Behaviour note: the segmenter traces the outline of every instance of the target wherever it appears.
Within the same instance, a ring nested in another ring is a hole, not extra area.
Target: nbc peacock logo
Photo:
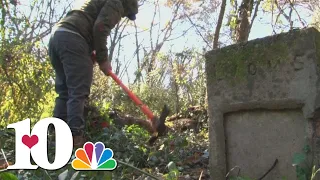
[[[75,153],[76,158],[72,161],[72,167],[76,170],[114,170],[117,166],[117,164],[116,160],[112,158],[114,154],[113,153],[112,149],[108,148],[105,148],[105,146],[102,142],[98,142],[94,144],[92,142],[88,142],[83,145],[83,148],[78,148]]]

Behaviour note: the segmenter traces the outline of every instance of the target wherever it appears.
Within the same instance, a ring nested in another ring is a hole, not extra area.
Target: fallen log
[[[153,134],[154,132],[151,122],[147,120],[143,119],[136,118],[129,115],[124,115],[126,116],[121,115],[114,111],[110,111],[112,112],[109,112],[109,117],[113,120],[115,124],[121,127],[124,127],[126,125],[137,125],[143,128],[149,132],[149,133]]]

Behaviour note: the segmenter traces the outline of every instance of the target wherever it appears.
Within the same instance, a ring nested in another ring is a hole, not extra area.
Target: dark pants
[[[49,43],[49,56],[56,75],[55,84],[55,89],[58,95],[55,102],[55,106],[53,116],[65,120],[68,124],[74,136],[82,135],[85,127],[84,112],[84,107],[90,92],[90,88],[92,83],[93,73],[93,63],[90,56],[90,48],[84,39],[79,35],[68,32],[57,31],[51,37]]]

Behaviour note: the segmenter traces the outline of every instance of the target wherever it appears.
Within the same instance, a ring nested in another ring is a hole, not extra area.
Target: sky
[[[172,50],[177,52],[181,51],[186,48],[196,48],[200,49],[206,45],[196,33],[195,29],[192,28],[187,35],[171,42],[166,43],[161,52],[166,52]],[[272,28],[270,24],[271,18],[270,13],[259,12],[259,14],[256,19],[249,37],[250,40],[258,38],[262,38],[266,36],[272,35]],[[138,27],[149,27],[152,21],[152,17],[154,12],[154,6],[151,4],[145,4],[139,8],[139,12],[137,16],[136,23]],[[136,47],[135,42],[134,36],[129,36],[122,41],[125,46],[125,50],[120,56],[126,63],[130,58],[136,58],[132,56]],[[170,19],[172,14],[171,9],[162,6],[160,9],[160,22],[162,26]],[[180,35],[182,31],[189,28],[191,24],[181,24],[174,30],[174,34]],[[149,32],[139,35],[139,39],[149,45]],[[129,69],[129,74],[132,74],[134,70],[136,70],[137,66],[135,61],[130,64]],[[134,28],[127,28],[126,30],[129,32],[134,32]],[[125,81],[129,80],[125,77],[122,77]],[[213,15],[218,17],[218,12]],[[300,14],[304,14],[302,11]],[[227,5],[227,10],[229,7]],[[305,18],[307,19],[305,13]],[[226,21],[226,18],[223,19]],[[172,36],[175,37],[175,35]]]
[[[187,48],[196,48],[200,50],[207,45],[205,43],[196,33],[196,30],[192,27],[185,36],[180,38],[173,41],[167,42],[163,47],[161,52],[165,52],[172,51],[179,52]],[[135,36],[133,35],[128,36],[122,40],[123,49],[119,57],[123,64],[127,64],[128,66],[129,77],[131,77],[136,69],[137,65],[134,54],[136,48],[135,41]],[[266,36],[272,35],[272,28],[270,24],[271,18],[271,14],[260,11],[255,21],[250,34],[249,40],[258,38],[262,38]],[[146,29],[150,26],[154,12],[154,6],[150,3],[146,3],[139,8],[139,12],[135,21],[138,27]],[[172,14],[172,10],[164,6],[161,6],[159,14],[161,15],[156,17],[156,21],[160,23],[163,28],[165,24],[170,18]],[[185,23],[183,24],[179,24],[173,31],[173,37],[179,36],[183,31],[190,28],[191,24],[189,23]],[[146,46],[150,46],[150,40],[149,31],[139,34],[139,42],[142,42]],[[309,18],[307,13],[300,9],[297,9],[302,17],[309,22],[311,18]],[[85,0],[75,0],[71,7],[75,7],[81,5]],[[134,33],[136,31],[131,27],[127,27],[125,30],[126,33]],[[124,82],[128,82],[128,77],[124,74],[120,74],[120,78],[122,78]],[[26,5],[30,4],[32,2],[29,0],[21,0],[20,3]],[[56,11],[63,9],[62,6],[66,5],[63,0],[59,5],[62,8],[57,8]],[[218,11],[213,14],[213,19],[217,19],[219,11]],[[227,13],[230,8],[228,0],[227,2]],[[44,41],[45,45],[48,41],[48,37],[47,36]],[[167,0],[160,0],[160,4],[162,4]],[[224,37],[220,37],[222,41],[225,40]],[[226,14],[224,19],[226,22]],[[132,79],[129,78],[131,83]],[[156,35],[156,29],[154,33]],[[211,30],[214,31],[214,28]]]

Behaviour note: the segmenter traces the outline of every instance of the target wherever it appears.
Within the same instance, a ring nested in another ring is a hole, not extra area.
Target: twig
[[[6,156],[2,148],[1,147],[1,151],[2,153],[4,158],[8,168],[9,164],[7,160]],[[7,171],[7,168],[5,169],[0,170],[0,173],[3,172]]]
[[[5,161],[7,165],[8,168],[9,164],[7,160],[6,156],[2,148],[1,151],[5,160]]]
[[[315,166],[313,166],[312,173],[311,180],[315,180],[314,179],[318,172],[320,172],[320,170],[319,168],[316,172],[315,170]]]
[[[241,170],[239,166],[237,166],[233,167],[228,173],[227,172],[226,179],[232,171],[236,168],[239,168],[238,175],[239,175],[240,170]]]
[[[272,171],[278,162],[278,160],[277,158],[272,166],[262,177],[258,178],[258,180],[261,180]]]
[[[291,17],[287,15],[284,11],[280,6],[277,1],[278,0],[274,0],[274,2],[276,5],[279,11],[279,13],[283,15],[287,21],[291,24]]]
[[[304,28],[306,27],[306,26],[302,19],[300,15],[294,6],[293,2],[290,0],[289,1],[290,5],[294,11],[295,11],[297,15],[299,20]]]
[[[197,27],[197,26],[186,13],[185,15],[189,21],[196,30],[197,32],[203,40],[207,45],[208,47],[212,48],[212,46],[210,44],[205,38],[202,34]]]
[[[261,0],[258,0],[256,3],[255,10],[252,18],[250,24],[249,30],[250,32],[254,21],[257,16],[258,11],[260,3],[261,3]]]
[[[157,180],[161,180],[160,179],[149,173],[142,170],[131,165],[121,161],[120,160],[116,160],[118,163],[132,168],[148,176]]]
[[[203,179],[202,178],[203,170],[202,170],[200,175],[199,180]]]

